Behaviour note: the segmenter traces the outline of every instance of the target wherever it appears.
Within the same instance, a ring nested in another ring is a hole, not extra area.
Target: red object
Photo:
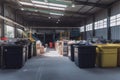
[[[49,42],[49,47],[52,48],[53,48],[53,43],[51,42]]]
[[[6,37],[2,37],[1,40],[8,40],[8,38]]]

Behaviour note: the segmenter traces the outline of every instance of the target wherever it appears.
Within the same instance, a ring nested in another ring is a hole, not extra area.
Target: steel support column
[[[93,15],[93,24],[92,29],[93,27],[93,32],[92,36],[95,37],[96,33],[95,35],[95,23],[94,25],[95,21],[95,15]]]
[[[3,28],[5,28],[4,24],[4,20],[2,20],[2,21],[1,25],[2,23],[1,30],[1,37],[5,37],[5,29]],[[1,7],[1,15],[4,16],[4,2],[2,2],[0,3]]]
[[[84,21],[84,34],[83,35],[85,41],[87,39],[86,28],[86,18]]]
[[[107,11],[107,39],[110,40],[111,40],[111,33],[110,20],[111,12],[111,8],[108,8]]]
[[[18,37],[17,32],[17,25],[15,25],[14,32],[15,38],[17,38]],[[14,16],[15,14],[15,22],[17,22],[17,15],[16,10]]]

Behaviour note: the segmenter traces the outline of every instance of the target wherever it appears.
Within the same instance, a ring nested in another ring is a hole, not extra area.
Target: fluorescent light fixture
[[[64,16],[64,14],[56,13],[54,13],[50,12],[50,15],[55,15]]]
[[[42,5],[38,5],[36,4],[33,6],[37,7],[46,8],[50,8],[48,6]]]
[[[40,1],[36,1],[32,0],[32,3],[38,4],[47,5],[47,3],[45,2]]]
[[[75,6],[75,4],[72,4],[73,9]]]
[[[26,9],[22,8],[21,8],[22,11]]]
[[[37,4],[48,5],[48,6],[61,7],[66,8],[67,6],[68,5],[59,4],[51,3],[39,1],[36,1],[32,0],[33,3]]]
[[[32,3],[24,2],[19,1],[20,4],[24,5],[33,6],[33,4]]]
[[[38,12],[38,10],[35,10],[35,12]]]
[[[45,8],[57,10],[63,10],[64,12],[65,8],[55,7],[44,5],[40,5],[31,3],[23,2],[19,1],[20,4],[29,6],[36,7]]]
[[[49,6],[53,6],[66,8],[67,6],[68,5],[56,4],[52,3],[48,3]]]
[[[64,12],[65,8],[53,7],[49,7],[49,9],[51,9],[62,10],[63,10]]]

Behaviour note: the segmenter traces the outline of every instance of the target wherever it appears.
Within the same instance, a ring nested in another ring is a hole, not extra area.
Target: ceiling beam
[[[73,3],[76,5],[84,5],[97,7],[102,8],[107,8],[108,5],[106,4],[97,3],[93,2],[82,1],[78,0],[74,0]]]
[[[65,28],[69,29],[78,28],[80,27],[31,27],[29,28],[36,29],[42,29],[46,28],[49,29],[47,28],[52,29],[67,29]]]
[[[24,14],[34,16],[38,16],[41,17],[39,16],[43,17],[47,17],[47,19],[50,15],[51,17],[51,15],[46,13],[36,12],[25,10],[24,11],[20,12],[22,11],[17,11],[18,14],[21,14],[26,15]],[[76,18],[87,18],[83,16],[78,16],[76,17],[72,17],[73,19]],[[65,18],[63,17],[70,18],[71,18],[71,16],[59,16],[61,17]],[[55,14],[54,16],[56,16]],[[54,15],[52,15],[52,16],[53,16]]]
[[[57,11],[64,12],[68,14],[75,14],[83,16],[81,15],[86,16],[92,15],[90,14],[92,13],[87,13],[75,12],[67,10],[63,11],[64,10],[56,10],[45,8],[36,7],[23,5],[23,7],[36,9],[40,10],[38,9],[43,10]]]
[[[109,6],[110,6],[120,1],[120,0],[114,0],[113,2],[108,5]]]

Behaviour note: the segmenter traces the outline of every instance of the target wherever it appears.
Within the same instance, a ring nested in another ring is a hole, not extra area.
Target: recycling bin
[[[2,56],[1,45],[0,48],[0,69],[2,66]]]
[[[53,43],[51,42],[49,42],[49,47],[52,48],[53,48]]]
[[[68,55],[71,61],[74,61],[74,45],[80,45],[78,44],[69,44],[68,47]]]
[[[29,51],[28,45],[25,45],[25,61],[29,60],[28,59],[28,49]]]
[[[25,50],[24,46],[10,45],[7,45],[3,46],[3,62],[4,60],[3,64],[3,68],[11,68],[9,69],[13,68],[12,69],[20,68],[24,65],[25,61]]]
[[[99,50],[99,53],[97,55],[97,63],[96,63],[98,67],[117,67],[117,64],[118,60],[117,62],[118,58],[117,60],[118,52],[118,48],[119,46],[112,44],[102,44],[104,45],[100,44],[102,45],[97,45]]]
[[[28,46],[28,58],[29,60],[32,56],[33,58],[33,43],[30,43]]]
[[[117,61],[118,66],[120,67],[120,46],[118,49]]]
[[[34,42],[33,45],[33,56],[37,56],[36,49],[36,42]]]
[[[81,68],[94,68],[95,67],[96,55],[96,46],[88,45],[75,45],[74,48],[74,61],[77,66]]]

